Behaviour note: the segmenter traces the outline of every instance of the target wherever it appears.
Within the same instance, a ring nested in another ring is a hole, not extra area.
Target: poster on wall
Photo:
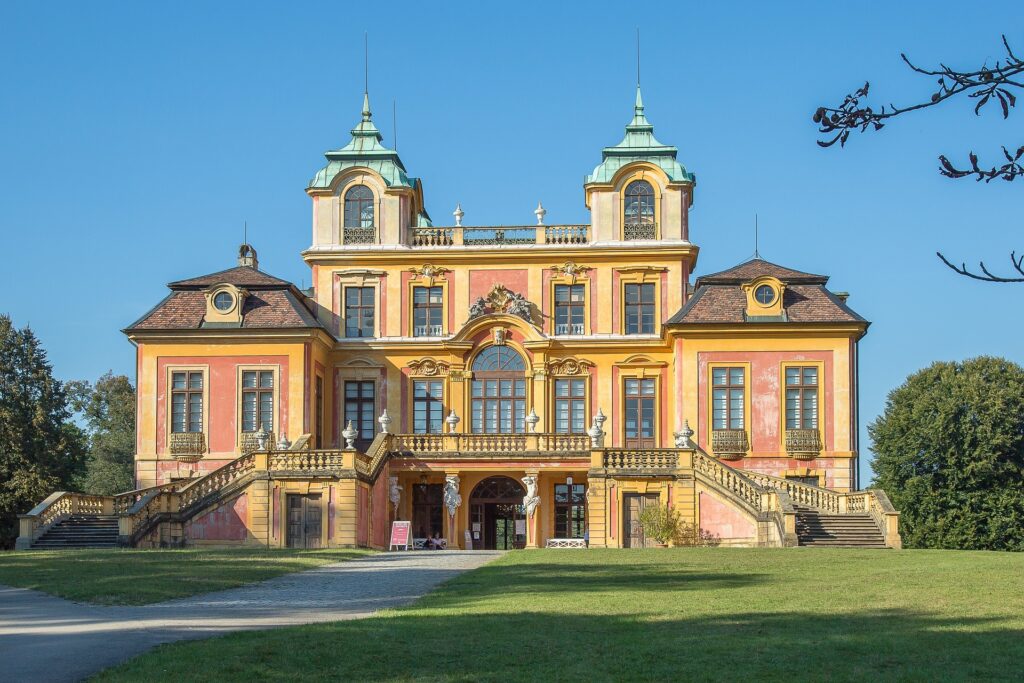
[[[526,535],[526,521],[523,519],[516,519],[515,522],[515,531],[516,535]]]
[[[411,522],[407,521],[396,521],[392,523],[391,538],[389,546],[389,550],[401,549],[408,550],[410,546],[410,540]]]
[[[471,534],[469,530],[465,530],[464,534],[465,550],[473,550],[473,542]]]

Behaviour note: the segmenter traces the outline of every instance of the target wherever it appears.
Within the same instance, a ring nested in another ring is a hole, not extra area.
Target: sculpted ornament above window
[[[533,305],[521,295],[508,289],[501,284],[497,284],[491,290],[486,297],[481,297],[469,307],[469,320],[473,320],[484,315],[492,313],[504,313],[516,316],[528,322],[533,323]]]
[[[559,375],[572,376],[584,374],[594,365],[591,361],[572,358],[550,359],[547,364],[547,370],[550,375]]]
[[[561,265],[550,266],[550,270],[555,272],[570,279],[571,283],[575,284],[577,278],[585,274],[593,268],[577,264],[571,261],[568,261]]]
[[[408,269],[413,275],[413,279],[421,279],[426,280],[429,286],[433,285],[435,278],[443,277],[445,273],[451,272],[446,268],[429,264],[425,264],[420,267],[412,267]]]
[[[409,367],[413,375],[422,376],[445,376],[449,374],[450,368],[449,364],[429,358],[415,360],[408,363],[407,367]]]

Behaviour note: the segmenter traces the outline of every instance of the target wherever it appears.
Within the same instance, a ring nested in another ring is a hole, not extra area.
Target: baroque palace
[[[434,226],[425,208],[421,180],[410,175],[373,123],[368,96],[348,145],[330,152],[306,190],[312,201],[312,242],[301,255],[311,269],[313,286],[306,291],[260,270],[255,248],[243,243],[234,268],[170,283],[168,296],[124,331],[137,348],[137,490],[110,497],[58,491],[21,519],[20,548],[78,545],[168,546],[210,544],[259,544],[276,547],[387,546],[392,520],[409,520],[416,547],[440,538],[448,548],[635,547],[651,544],[637,518],[646,505],[670,506],[690,525],[730,546],[843,545],[899,547],[898,516],[881,490],[858,490],[858,342],[869,326],[821,276],[757,259],[693,280],[698,254],[688,223],[697,180],[677,160],[677,149],[656,140],[638,90],[623,141],[603,149],[601,161],[583,182],[588,225],[548,225],[541,205],[532,226],[463,226],[459,208],[452,226]]]

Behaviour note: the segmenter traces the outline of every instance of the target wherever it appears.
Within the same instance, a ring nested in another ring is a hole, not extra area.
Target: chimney
[[[846,303],[849,296],[849,292],[842,291],[840,292],[834,292],[834,294],[842,303]]]
[[[250,245],[246,243],[240,246],[238,256],[238,266],[243,267],[249,267],[258,270],[258,262],[256,250]]]

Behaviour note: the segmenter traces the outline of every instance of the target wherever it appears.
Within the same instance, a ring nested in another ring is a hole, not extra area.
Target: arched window
[[[655,197],[653,189],[649,182],[642,180],[635,180],[627,185],[625,192],[624,213],[624,240],[656,239],[655,212]]]
[[[374,224],[375,212],[373,192],[366,185],[356,185],[348,189],[344,198],[344,212],[343,241],[347,244],[373,244],[375,240],[375,228]]]
[[[507,346],[491,346],[480,353],[473,361],[472,402],[471,428],[473,433],[522,433],[526,432],[525,421],[526,388],[525,371],[525,359],[514,349]]]

